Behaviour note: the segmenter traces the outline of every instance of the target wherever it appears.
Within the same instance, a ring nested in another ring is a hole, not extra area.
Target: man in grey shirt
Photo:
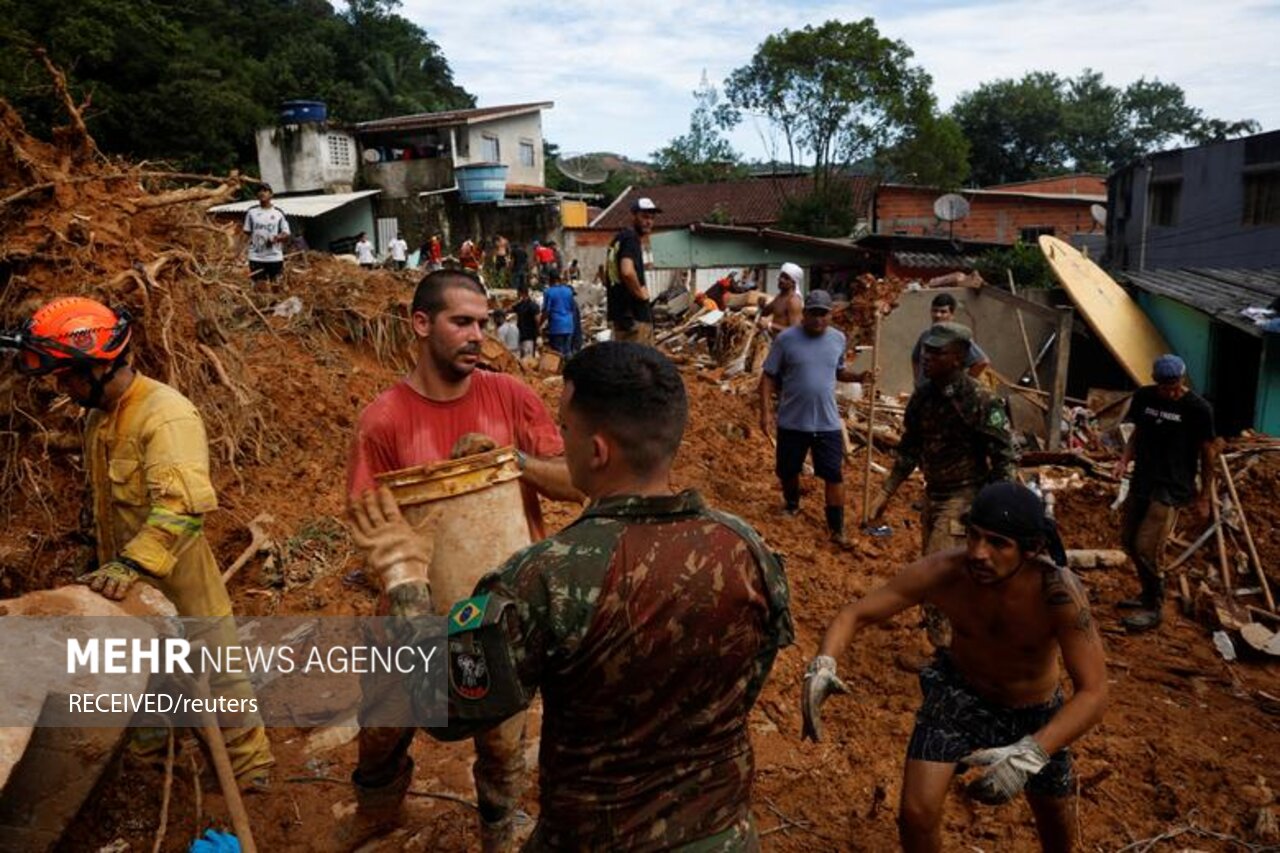
[[[844,452],[843,424],[835,400],[836,381],[863,381],[869,374],[849,371],[845,362],[846,338],[839,330],[830,328],[831,296],[824,290],[815,290],[805,297],[802,324],[784,330],[776,338],[764,364],[760,388],[761,404],[761,428],[768,436],[772,431],[774,392],[781,392],[777,412],[776,472],[780,480],[787,513],[799,513],[800,475],[806,458],[811,452],[814,472],[825,484],[825,511],[827,527],[832,540],[838,544],[846,544],[844,529],[844,494],[842,468]]]

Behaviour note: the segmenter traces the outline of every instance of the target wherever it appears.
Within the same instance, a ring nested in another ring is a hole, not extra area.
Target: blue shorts
[[[976,694],[963,679],[948,656],[941,652],[934,662],[921,671],[919,678],[924,697],[907,750],[907,759],[945,763],[959,763],[960,759],[976,750],[1009,745],[1041,729],[1064,704],[1060,690],[1049,701],[1032,706],[1009,708],[991,702]],[[1073,790],[1072,762],[1069,750],[1064,748],[1053,755],[1048,765],[1028,781],[1026,793],[1040,796],[1065,797]]]
[[[827,483],[839,483],[843,481],[842,466],[844,455],[844,442],[840,431],[809,432],[778,428],[777,435],[776,472],[778,477],[785,481],[800,476],[806,456],[811,452],[815,475]]]

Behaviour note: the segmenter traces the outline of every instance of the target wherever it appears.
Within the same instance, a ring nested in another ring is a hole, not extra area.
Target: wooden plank
[[[1060,307],[1058,311],[1057,323],[1056,354],[1049,409],[1047,415],[1048,449],[1052,451],[1060,450],[1062,443],[1062,411],[1065,399],[1071,340],[1071,330],[1074,311],[1069,307]]]

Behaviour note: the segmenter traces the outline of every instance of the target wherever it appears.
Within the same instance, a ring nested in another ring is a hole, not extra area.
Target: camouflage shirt
[[[744,521],[709,509],[695,491],[672,496],[611,498],[594,503],[572,526],[514,556],[500,570],[483,578],[475,589],[515,600],[520,623],[511,639],[521,682],[544,693],[544,717],[540,755],[540,820],[529,850],[665,850],[687,846],[700,850],[744,850],[754,841],[749,808],[753,763],[747,718],[780,649],[793,640],[787,581],[779,560]]]
[[[953,382],[941,387],[928,380],[918,385],[907,406],[904,419],[904,431],[893,469],[886,483],[886,489],[896,488],[918,466],[922,469],[928,495],[937,498],[962,489],[979,487],[993,481],[1010,480],[1014,476],[1016,462],[1008,419],[1003,402],[962,371]]]

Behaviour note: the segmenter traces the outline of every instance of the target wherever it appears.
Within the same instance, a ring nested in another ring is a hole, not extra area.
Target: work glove
[[[124,599],[133,583],[140,577],[141,573],[136,563],[126,558],[120,558],[107,562],[96,569],[78,577],[77,583],[86,584],[95,592],[112,601],[119,601]]]
[[[819,655],[812,660],[807,667],[802,690],[802,707],[803,721],[802,740],[807,738],[817,742],[822,738],[821,706],[830,694],[835,693],[847,694],[851,691],[837,675],[837,664],[833,657],[825,655]]]
[[[232,834],[212,829],[207,829],[204,837],[197,839],[190,845],[188,853],[240,853],[242,848],[236,836]]]
[[[497,445],[494,439],[482,433],[472,432],[459,437],[454,444],[450,455],[450,459],[457,459],[490,451],[496,449]]]
[[[1030,778],[1041,771],[1050,762],[1050,757],[1032,736],[1028,735],[1013,744],[1001,747],[978,750],[962,758],[960,762],[970,767],[988,767],[982,775],[968,784],[967,793],[973,800],[990,805],[997,805],[1006,803],[1022,791]]]
[[[390,490],[385,486],[373,491],[367,491],[361,497],[352,500],[349,506],[352,540],[363,551],[367,562],[378,574],[384,589],[388,592],[397,586],[415,582],[428,583],[429,563],[434,543],[432,517],[428,517],[421,526],[416,528],[404,518]]]

